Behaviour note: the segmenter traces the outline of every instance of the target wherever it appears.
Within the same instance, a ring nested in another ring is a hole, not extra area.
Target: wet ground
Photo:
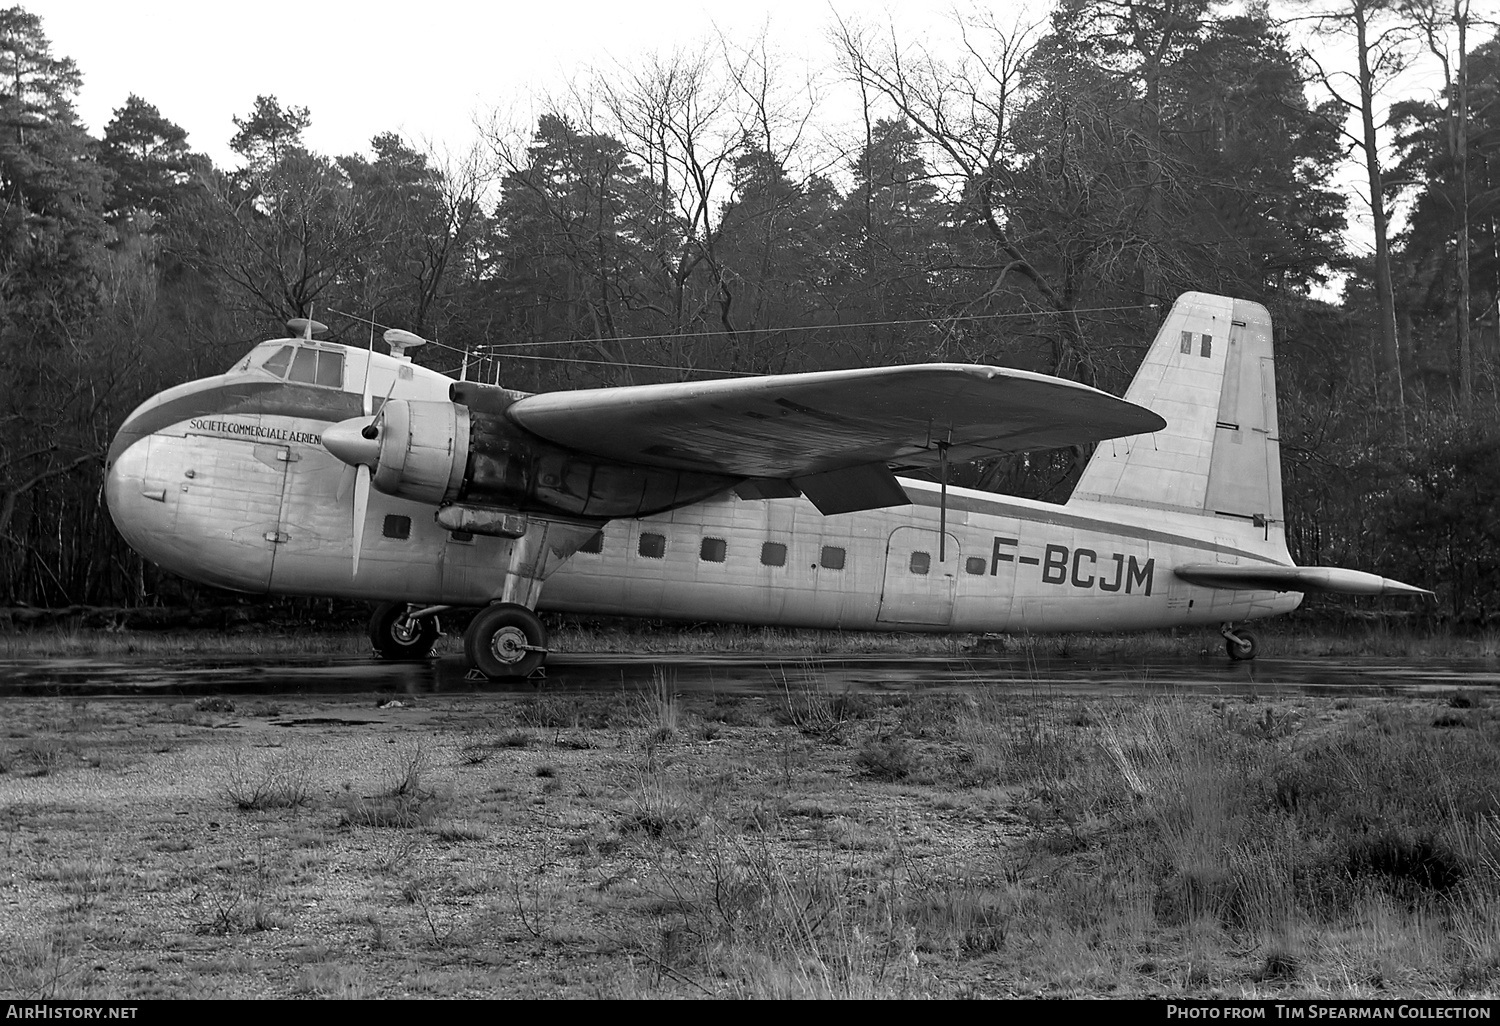
[[[1493,688],[1500,684],[1500,661],[1375,658],[1261,658],[1245,664],[1210,658],[1121,661],[986,655],[959,658],[886,655],[831,656],[575,655],[560,653],[550,657],[545,678],[524,682],[489,682],[468,673],[461,659],[450,657],[412,664],[385,663],[371,658],[305,657],[252,661],[219,657],[185,657],[177,660],[109,658],[0,661],[0,696],[209,695],[471,694],[524,695],[539,689],[579,693],[631,689],[664,681],[677,692],[773,693],[789,686],[878,693],[922,689],[1000,686],[1022,691],[1043,688],[1071,694],[1212,689],[1233,695],[1270,689],[1378,694]]]

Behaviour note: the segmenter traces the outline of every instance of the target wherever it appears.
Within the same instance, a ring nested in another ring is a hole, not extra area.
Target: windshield
[[[281,347],[260,365],[262,370],[276,377],[299,383],[338,388],[343,382],[344,354],[339,351],[301,346],[287,345]]]

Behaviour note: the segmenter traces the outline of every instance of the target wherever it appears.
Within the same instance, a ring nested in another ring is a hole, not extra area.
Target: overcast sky
[[[96,137],[131,93],[139,95],[189,132],[189,145],[228,168],[240,162],[227,143],[236,130],[231,118],[250,112],[259,93],[311,110],[308,146],[328,156],[367,152],[371,136],[394,130],[414,145],[461,154],[480,138],[474,123],[497,114],[506,125],[529,131],[545,96],[563,94],[571,82],[586,82],[592,72],[640,66],[642,55],[695,49],[723,35],[746,42],[764,33],[789,78],[821,77],[823,118],[832,130],[846,130],[857,120],[857,102],[832,66],[836,51],[828,39],[838,12],[875,26],[895,24],[901,40],[927,42],[941,52],[954,7],[992,9],[997,21],[1009,25],[1025,7],[1045,13],[1049,1],[888,0],[880,6],[861,0],[561,0],[551,3],[509,0],[364,0],[255,0],[245,5],[177,0],[22,0],[22,6],[41,17],[55,55],[73,58],[85,78],[77,111]],[[1351,202],[1351,244],[1363,249],[1368,217],[1364,203]],[[1496,24],[1500,0],[1472,0],[1475,16]],[[1346,43],[1322,49],[1328,66],[1352,64]],[[1363,174],[1351,163],[1341,176],[1352,196]],[[1434,90],[1418,80],[1408,89],[1429,98]],[[1494,30],[1475,27],[1471,46]],[[837,113],[848,108],[850,124],[839,129]],[[1277,12],[1300,6],[1277,0]]]
[[[752,38],[769,25],[768,38],[787,59],[825,67],[833,51],[825,42],[834,8],[818,0],[737,0],[707,4],[696,0],[500,2],[267,0],[231,5],[191,0],[24,0],[22,6],[41,17],[55,55],[73,58],[85,78],[77,111],[95,136],[134,92],[188,131],[190,145],[226,167],[239,163],[226,144],[235,131],[231,118],[251,111],[257,94],[273,94],[285,105],[307,106],[313,114],[308,146],[329,155],[366,151],[372,135],[395,130],[412,142],[432,141],[458,151],[475,139],[474,120],[492,112],[530,114],[535,96],[559,92],[595,68],[608,69],[654,50],[664,53],[715,38],[720,30],[735,38]],[[921,13],[931,5],[906,4]]]

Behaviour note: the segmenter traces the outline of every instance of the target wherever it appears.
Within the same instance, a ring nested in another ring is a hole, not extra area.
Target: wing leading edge
[[[1077,445],[1160,430],[1166,423],[1151,411],[1085,385],[1020,370],[955,364],[931,364],[546,393],[521,399],[506,411],[519,426],[551,442],[621,462],[738,476],[767,482],[763,494],[776,494],[777,482],[789,482],[829,513],[904,503],[907,499],[890,471],[937,465],[944,446],[948,461],[961,462],[1003,453]]]
[[[1362,571],[1328,567],[1269,566],[1230,566],[1211,564],[1192,564],[1174,568],[1173,575],[1190,583],[1222,589],[1310,592],[1324,592],[1355,595],[1434,595],[1431,591]]]

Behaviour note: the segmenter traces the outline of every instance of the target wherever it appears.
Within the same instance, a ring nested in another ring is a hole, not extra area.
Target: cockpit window
[[[343,382],[344,354],[340,351],[302,346],[287,345],[280,348],[261,364],[261,369],[267,373],[293,382],[340,388]]]
[[[344,359],[343,354],[325,351],[320,351],[317,372],[317,384],[338,388],[343,385],[343,371]]]
[[[277,377],[284,377],[290,363],[293,350],[291,346],[283,346],[261,365],[263,370]]]
[[[343,370],[343,354],[335,351],[300,347],[296,350],[289,381],[334,387],[342,386]]]

